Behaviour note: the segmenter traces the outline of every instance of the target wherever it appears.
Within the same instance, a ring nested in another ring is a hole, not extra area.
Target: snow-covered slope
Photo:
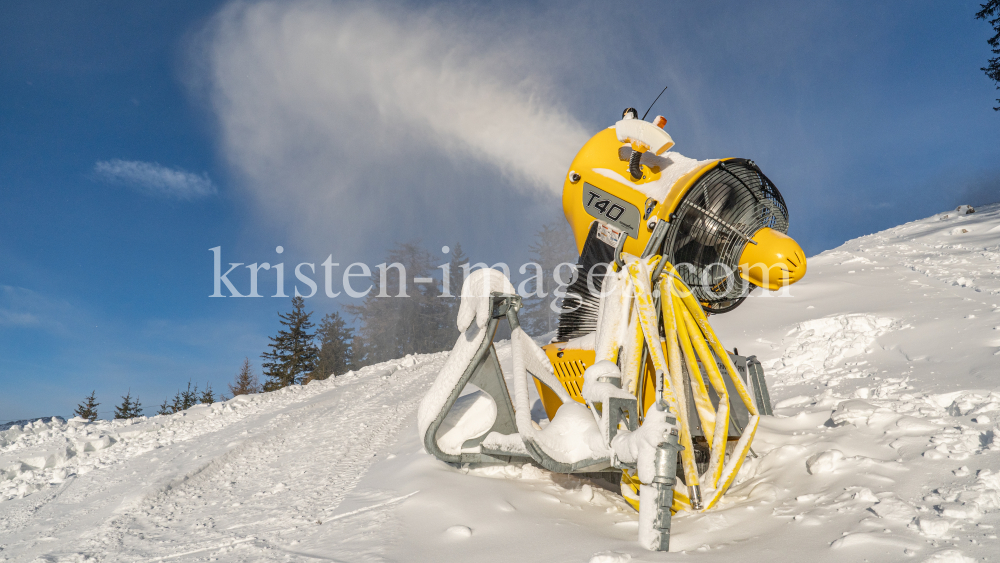
[[[717,511],[675,516],[672,549],[687,554],[646,552],[636,544],[637,515],[616,496],[581,479],[548,473],[530,466],[470,470],[450,467],[422,452],[416,430],[415,406],[445,360],[445,354],[413,357],[370,367],[342,378],[133,422],[43,424],[0,432],[0,560],[38,561],[387,561],[705,561],[976,561],[1000,558],[1000,425],[1000,205],[967,215],[950,212],[858,239],[809,260],[809,274],[785,296],[754,297],[735,312],[711,319],[725,344],[762,358],[777,414],[762,421],[752,459]],[[500,346],[502,364],[510,352]]]

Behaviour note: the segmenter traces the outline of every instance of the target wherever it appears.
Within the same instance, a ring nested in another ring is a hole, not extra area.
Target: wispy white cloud
[[[40,322],[37,316],[31,313],[19,312],[0,309],[0,326],[36,326],[40,324]]]
[[[467,232],[497,216],[470,217],[502,198],[522,200],[520,217],[535,199],[558,211],[562,182],[574,155],[590,134],[568,111],[550,77],[552,61],[528,33],[515,27],[487,28],[482,21],[460,21],[446,10],[424,10],[397,4],[302,1],[233,3],[217,16],[196,47],[199,86],[206,92],[218,120],[223,151],[261,211],[304,239],[352,248],[402,237],[424,236],[434,226],[458,224]]]
[[[113,159],[106,161],[100,161],[95,164],[94,171],[99,178],[112,183],[126,185],[149,195],[185,200],[199,199],[217,193],[217,189],[206,173],[197,174],[177,168],[166,167],[156,163]]]
[[[61,330],[65,319],[71,315],[73,309],[67,302],[47,297],[32,290],[20,287],[5,285],[0,285],[0,328],[7,327],[33,327],[54,330]]]

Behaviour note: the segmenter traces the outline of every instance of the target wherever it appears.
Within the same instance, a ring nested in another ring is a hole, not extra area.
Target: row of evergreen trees
[[[142,406],[137,397],[132,399],[130,389],[126,396],[122,396],[122,403],[114,409],[114,419],[127,419],[142,416]],[[91,395],[85,398],[83,402],[79,404],[74,412],[74,415],[88,420],[92,422],[98,419],[99,414],[97,408],[100,404],[96,399],[96,391],[92,391]]]
[[[401,278],[395,268],[388,268],[384,286],[377,268],[371,275],[372,289],[360,304],[343,305],[342,310],[353,319],[356,328],[352,328],[339,312],[328,313],[315,325],[302,297],[292,297],[291,311],[278,314],[281,327],[262,355],[261,367],[265,380],[262,385],[247,358],[228,388],[233,396],[274,390],[340,375],[367,365],[418,353],[429,353],[450,349],[458,336],[456,321],[465,271],[469,268],[469,261],[458,244],[450,252],[446,276],[443,268],[418,242],[398,243],[389,251],[385,264],[402,264],[406,278]],[[532,261],[540,266],[510,273],[530,274],[535,278],[525,281],[521,290],[533,296],[525,297],[520,315],[521,324],[529,334],[542,335],[557,329],[558,316],[551,305],[556,284],[554,273],[561,263],[575,263],[576,249],[567,226],[542,227],[530,249]],[[189,381],[186,388],[161,404],[156,414],[170,414],[184,410],[196,404],[207,404],[226,399],[225,394],[217,398],[208,384],[202,392]],[[129,418],[141,415],[141,405],[128,392],[115,412],[115,418]],[[77,409],[76,415],[95,421],[97,403],[93,392]],[[434,281],[430,283],[414,283],[417,279]],[[570,275],[567,267],[561,275]]]
[[[211,404],[217,401],[210,384],[206,384],[205,389],[199,394],[197,383],[192,390],[190,379],[185,390],[178,390],[172,400],[166,399],[160,406],[156,414],[160,415],[171,414],[185,410],[197,404]],[[226,400],[224,394],[219,400]]]

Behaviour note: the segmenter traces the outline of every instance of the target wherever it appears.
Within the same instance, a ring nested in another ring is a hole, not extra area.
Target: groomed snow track
[[[226,403],[198,407],[177,415],[156,417],[133,424],[103,422],[85,426],[92,434],[77,441],[84,444],[108,437],[106,448],[81,452],[48,469],[27,469],[12,480],[41,490],[0,504],[0,529],[4,529],[0,558],[16,554],[16,560],[79,561],[193,560],[229,553],[235,560],[287,560],[288,554],[327,561],[337,558],[311,551],[333,536],[339,544],[361,530],[338,526],[337,508],[400,429],[411,418],[422,395],[444,358],[436,354],[382,364],[338,378],[260,395],[239,397]],[[40,440],[21,439],[24,451],[52,446]],[[5,458],[17,452],[17,442],[4,448]],[[378,505],[379,494],[367,492]],[[352,561],[362,554],[352,550]],[[60,434],[49,429],[40,434]]]

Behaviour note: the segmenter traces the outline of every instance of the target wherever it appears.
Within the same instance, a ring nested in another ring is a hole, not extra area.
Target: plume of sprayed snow
[[[589,135],[550,95],[536,56],[515,40],[498,44],[480,39],[470,22],[447,21],[450,16],[439,12],[417,13],[406,7],[301,1],[290,3],[261,2],[232,4],[220,12],[196,44],[203,58],[197,79],[218,119],[224,153],[235,170],[245,179],[255,203],[279,220],[313,232],[336,220],[339,235],[352,231],[376,231],[371,211],[455,196],[434,177],[461,175],[465,161],[492,168],[528,196],[557,196],[572,157]],[[454,170],[426,169],[439,160],[452,161]],[[474,178],[465,178],[461,188],[471,192],[482,185]],[[336,214],[347,206],[353,213]]]
[[[192,200],[216,194],[217,190],[206,173],[196,174],[179,169],[166,167],[156,163],[113,159],[106,161],[98,161],[94,167],[94,173],[100,178],[108,182],[126,185],[150,195],[186,200]]]

